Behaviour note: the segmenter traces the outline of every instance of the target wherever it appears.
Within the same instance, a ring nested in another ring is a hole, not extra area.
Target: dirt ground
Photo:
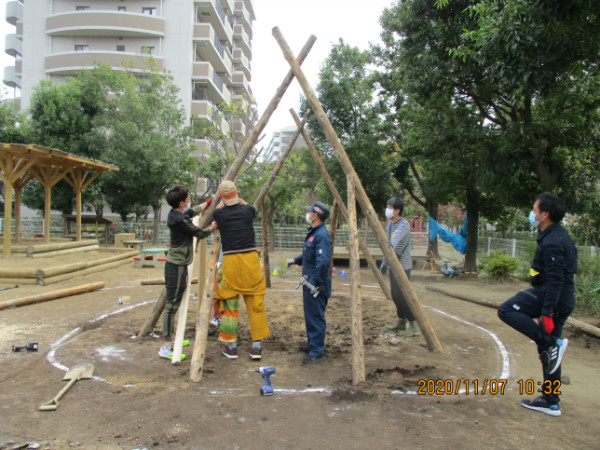
[[[352,385],[349,280],[336,276],[327,312],[326,360],[318,365],[302,365],[298,345],[306,342],[300,291],[294,290],[301,272],[297,267],[273,277],[265,302],[272,336],[263,341],[263,359],[258,363],[249,359],[250,338],[244,307],[240,312],[239,360],[224,359],[214,328],[210,332],[206,353],[204,380],[197,384],[189,381],[189,363],[192,346],[186,348],[189,359],[176,366],[158,356],[159,338],[134,338],[149,313],[163,286],[141,286],[139,280],[163,277],[160,269],[125,266],[48,286],[25,286],[0,292],[0,301],[102,280],[107,286],[101,290],[43,303],[0,311],[0,448],[11,448],[33,441],[43,448],[160,449],[227,448],[479,448],[600,448],[600,389],[598,385],[600,342],[567,326],[564,334],[571,340],[563,365],[562,417],[556,418],[521,408],[520,399],[531,396],[519,391],[539,382],[542,374],[534,344],[498,320],[495,310],[426,289],[431,286],[500,303],[526,286],[519,283],[494,284],[480,279],[445,279],[436,273],[413,271],[413,286],[444,349],[439,354],[428,350],[424,337],[402,338],[383,327],[394,320],[393,304],[384,298],[368,268],[361,271],[366,383]],[[62,399],[56,412],[40,412],[37,406],[50,399],[65,385],[64,370],[80,363],[93,363],[95,379],[78,381]],[[276,392],[272,397],[261,397],[262,376],[248,371],[263,365],[277,368],[271,380]],[[420,395],[418,389],[428,386],[441,379],[452,394]],[[193,339],[197,300],[192,299],[185,337]],[[11,345],[20,345],[37,341],[40,352],[11,352]],[[486,393],[460,390],[466,382],[487,385]],[[289,253],[275,253],[271,258],[281,268]],[[118,305],[118,297],[130,296],[130,303]]]

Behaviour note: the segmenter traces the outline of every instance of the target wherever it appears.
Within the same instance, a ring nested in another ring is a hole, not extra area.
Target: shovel
[[[58,402],[62,397],[71,387],[75,382],[81,379],[87,379],[91,378],[95,367],[89,363],[85,364],[80,364],[70,369],[63,378],[63,380],[70,380],[66,386],[52,399],[42,404],[38,409],[41,411],[52,411],[56,410],[58,406]]]

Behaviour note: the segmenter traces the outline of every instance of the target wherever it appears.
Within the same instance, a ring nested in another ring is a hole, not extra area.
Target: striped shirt
[[[387,223],[385,229],[386,234],[397,256],[399,261],[404,269],[408,270],[412,269],[411,249],[411,245],[410,241],[411,237],[410,232],[410,226],[408,222],[405,218],[402,218],[394,223],[390,219]],[[384,256],[382,263],[382,267],[389,267],[389,266]]]

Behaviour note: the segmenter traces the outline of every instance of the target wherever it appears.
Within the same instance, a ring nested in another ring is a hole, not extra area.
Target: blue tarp
[[[437,221],[429,217],[429,235],[430,240],[434,240],[436,236],[439,236],[442,241],[452,243],[453,247],[462,254],[466,254],[467,242],[467,225],[468,223],[466,215],[463,226],[459,231],[458,234],[452,233],[442,228]]]

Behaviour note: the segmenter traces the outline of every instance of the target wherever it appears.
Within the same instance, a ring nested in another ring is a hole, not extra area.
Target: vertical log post
[[[208,334],[209,320],[209,316],[212,310],[212,306],[214,294],[215,284],[216,265],[219,257],[221,244],[221,237],[216,231],[213,235],[213,244],[209,255],[205,282],[202,297],[199,297],[199,308],[196,320],[194,345],[190,368],[190,380],[193,382],[201,382],[203,375],[203,369],[206,351],[206,345]]]
[[[357,241],[358,237],[354,178],[350,174],[347,178],[348,207],[349,217],[348,223],[349,235],[348,239],[349,243],[350,283],[352,340],[353,344],[352,349],[352,376],[354,385],[366,381],[365,374],[362,317],[362,301],[360,291],[360,273],[359,275],[360,263]]]
[[[138,337],[144,337],[150,334],[153,330],[158,320],[161,315],[166,303],[166,288],[163,288],[159,296],[154,305],[150,315],[143,325],[138,334]]]
[[[338,218],[339,210],[339,206],[337,200],[334,200],[332,211],[331,220],[331,228],[330,233],[332,244],[332,256],[329,269],[329,277],[332,278],[333,260],[334,262],[333,254],[335,249],[336,233]]]
[[[303,131],[303,137],[314,159],[318,166],[322,176],[328,186],[346,221],[349,221],[348,211],[346,206],[330,175],[329,175],[321,157],[314,146],[308,134],[304,129]],[[391,301],[392,300],[390,287],[384,280],[380,272],[374,259],[370,254],[365,241],[359,236],[358,241],[361,252],[367,261],[368,265],[387,299]],[[292,116],[297,124],[300,122],[296,114],[292,111]]]
[[[355,171],[336,133],[309,82],[294,57],[278,27],[274,27],[273,33],[283,53],[305,94],[306,98],[333,150],[334,154],[338,160],[346,176],[353,176],[356,186],[356,195],[363,211],[376,237],[380,247],[390,266],[391,270],[399,281],[400,288],[423,333],[430,350],[441,351],[442,347],[433,329],[418,300],[416,293],[412,287],[398,259],[388,241],[383,228],[358,176]]]
[[[262,247],[263,269],[265,280],[266,287],[269,288],[271,287],[270,269],[269,257],[268,242],[268,232],[267,213],[266,202],[263,196],[262,203]]]

